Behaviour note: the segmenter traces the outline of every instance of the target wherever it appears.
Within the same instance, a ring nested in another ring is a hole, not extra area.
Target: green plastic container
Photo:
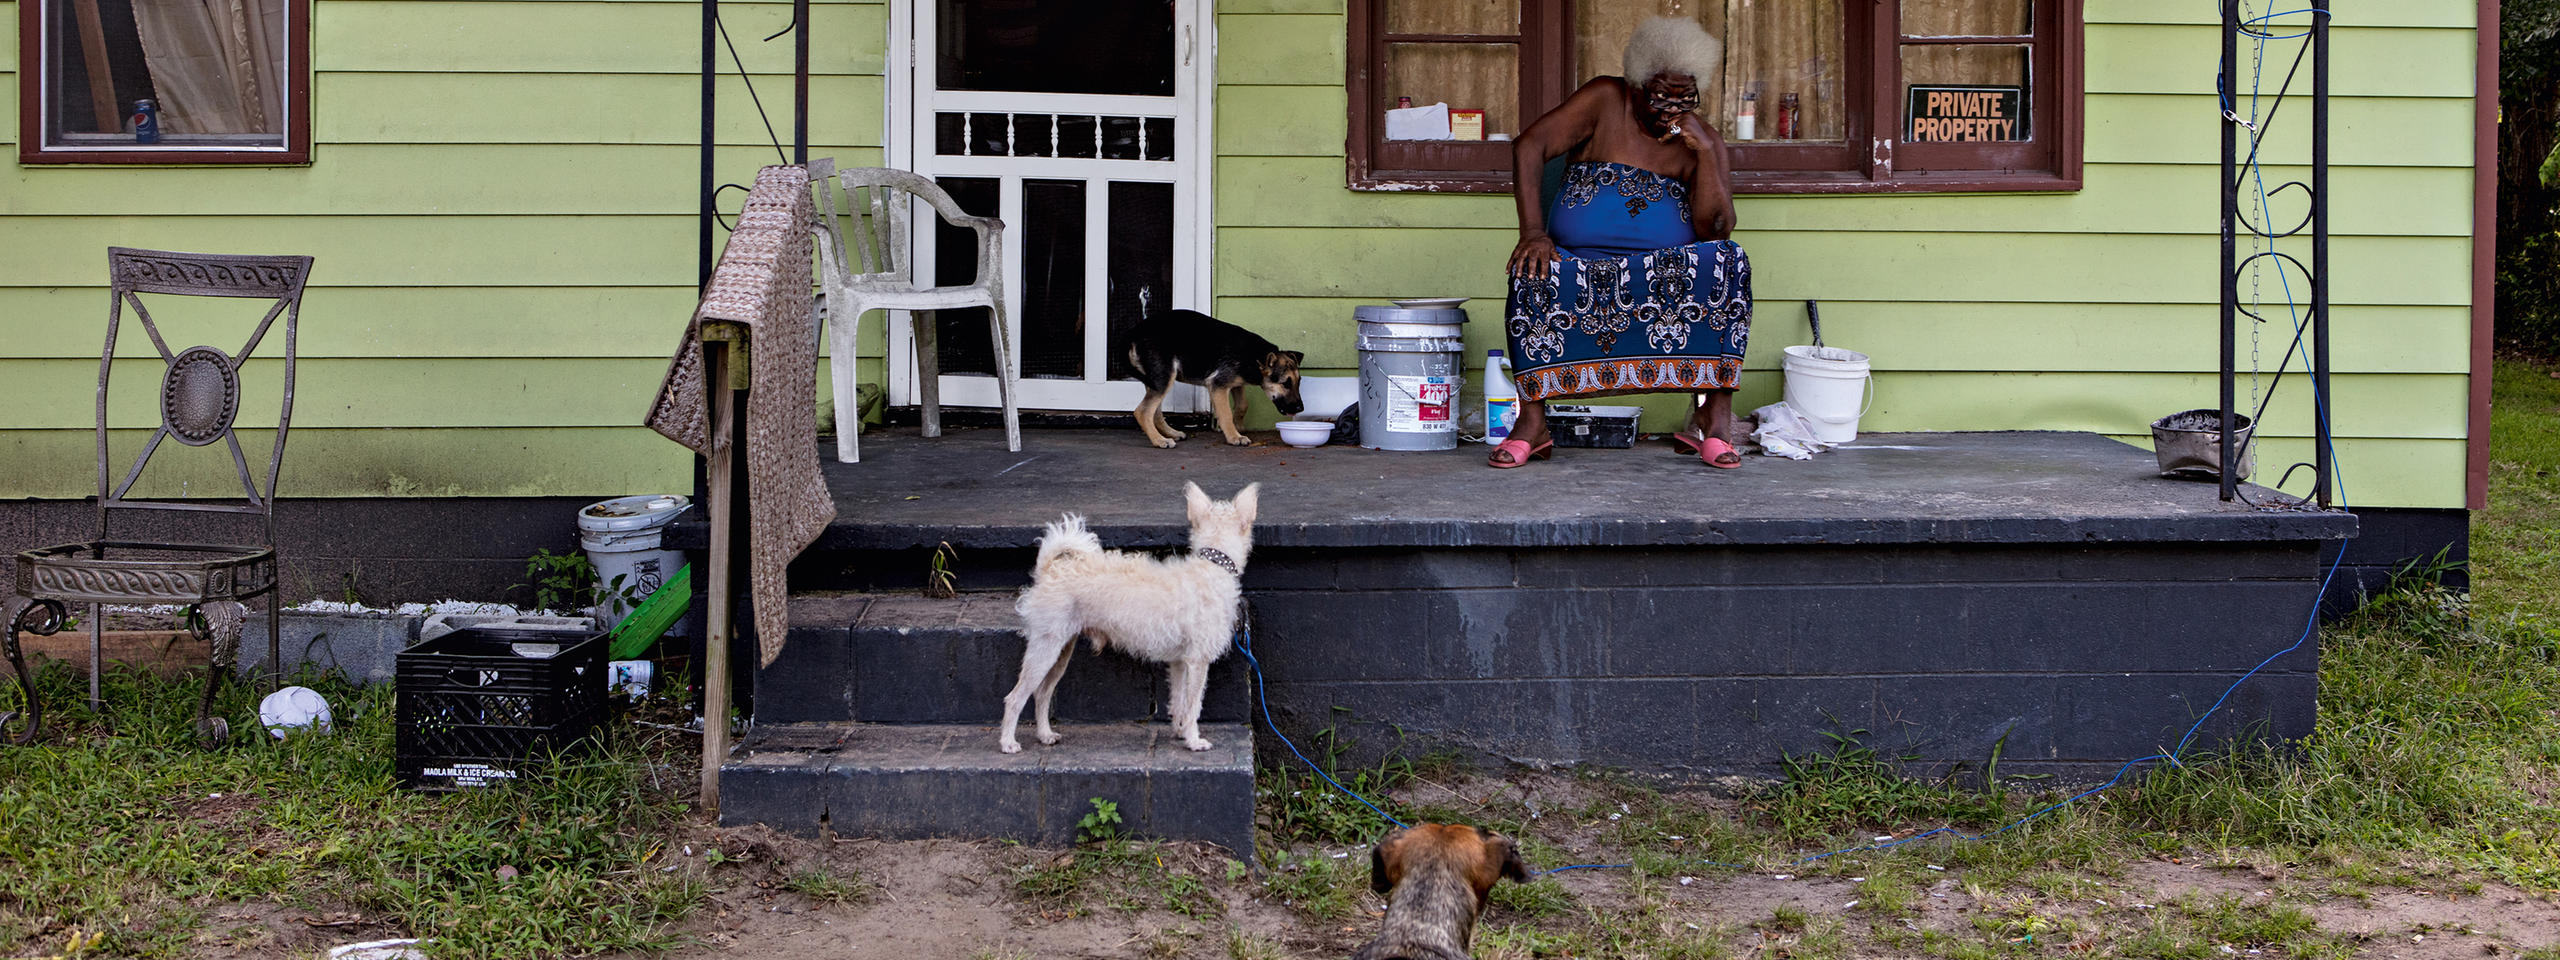
[[[614,660],[640,659],[663,634],[681,619],[689,608],[693,593],[690,580],[690,565],[686,564],[619,622],[609,633],[609,659]]]

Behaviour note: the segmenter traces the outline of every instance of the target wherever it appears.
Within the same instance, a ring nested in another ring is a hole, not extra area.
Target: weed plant
[[[1289,757],[1280,763],[1257,769],[1257,793],[1266,831],[1282,843],[1354,844],[1373,843],[1394,824],[1359,801],[1346,795]],[[1307,738],[1308,757],[1341,785],[1409,823],[1418,818],[1415,812],[1396,803],[1389,794],[1413,781],[1417,764],[1399,750],[1388,750],[1374,766],[1354,767],[1345,761],[1357,747],[1336,722],[1318,730]]]
[[[1122,834],[1123,821],[1115,802],[1098,797],[1088,799],[1091,809],[1078,823],[1078,844],[1069,850],[1037,857],[1014,868],[1015,891],[1044,910],[1075,916],[1088,915],[1097,904],[1126,913],[1138,913],[1153,908],[1192,918],[1216,916],[1221,908],[1206,878],[1189,872],[1177,856],[1169,862],[1165,844],[1127,840]],[[1240,876],[1244,872],[1241,864],[1232,864],[1229,873]]]
[[[1998,779],[1999,745],[1986,763],[1988,791],[1973,791],[1954,783],[1954,774],[1932,784],[1911,778],[1861,740],[1868,730],[1820,731],[1834,743],[1831,751],[1781,757],[1785,780],[1761,795],[1753,805],[1770,816],[1781,836],[1793,841],[1835,837],[1845,827],[1867,833],[1911,822],[1978,827],[1998,822],[2007,812],[2006,791]]]
[[[203,750],[190,730],[201,678],[169,681],[114,665],[105,677],[103,714],[86,708],[84,677],[60,662],[46,661],[38,676],[48,707],[46,739],[0,755],[0,955],[43,953],[69,930],[104,936],[94,952],[111,956],[184,957],[204,951],[197,937],[225,935],[213,911],[226,904],[262,901],[315,912],[351,910],[392,933],[433,938],[438,957],[516,957],[667,948],[677,942],[672,926],[706,895],[692,873],[657,870],[659,847],[687,806],[654,785],[653,768],[683,760],[669,743],[632,740],[557,757],[542,772],[508,787],[455,794],[414,794],[394,786],[394,703],[390,684],[357,688],[331,677],[298,677],[333,704],[334,732],[268,740],[257,728],[247,687],[229,684],[216,704],[238,732],[228,746]]]

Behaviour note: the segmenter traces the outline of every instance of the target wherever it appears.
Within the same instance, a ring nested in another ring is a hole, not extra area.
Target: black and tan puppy
[[[1154,447],[1171,448],[1188,435],[1171,427],[1160,410],[1166,393],[1175,381],[1208,387],[1216,422],[1228,444],[1243,446],[1251,443],[1236,427],[1235,416],[1244,402],[1244,387],[1261,386],[1284,416],[1304,409],[1298,390],[1303,352],[1281,350],[1268,340],[1242,328],[1191,310],[1176,310],[1142,321],[1130,334],[1126,353],[1147,391],[1135,414],[1140,427]]]
[[[1529,877],[1512,839],[1468,825],[1418,823],[1392,832],[1372,850],[1372,887],[1389,898],[1382,933],[1354,954],[1354,960],[1467,960],[1473,923],[1485,904],[1489,889],[1502,877],[1525,883]]]

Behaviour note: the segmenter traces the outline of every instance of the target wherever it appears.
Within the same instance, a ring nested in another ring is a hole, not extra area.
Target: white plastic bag
[[[1816,438],[1810,422],[1785,401],[1757,408],[1753,413],[1759,424],[1752,434],[1766,454],[1797,460],[1805,460],[1836,445]]]

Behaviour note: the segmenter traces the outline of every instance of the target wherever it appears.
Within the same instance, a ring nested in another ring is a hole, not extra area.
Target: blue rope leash
[[[1400,828],[1410,826],[1344,785],[1307,757],[1278,727],[1271,717],[1267,693],[1267,684],[1260,666],[1251,649],[1251,620],[1249,607],[1239,619],[1237,646],[1253,671],[1257,697],[1266,728],[1305,765],[1337,790],[1357,801],[1389,822]]]

